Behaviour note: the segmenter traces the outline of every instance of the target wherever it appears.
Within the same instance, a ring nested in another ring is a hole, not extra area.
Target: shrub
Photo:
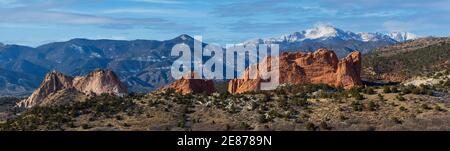
[[[408,85],[408,86],[402,88],[401,91],[402,94],[409,94],[413,92],[413,89],[417,88],[416,87],[412,85]]]
[[[348,119],[346,116],[342,115],[340,115],[339,118],[341,121],[344,121]]]
[[[359,101],[355,101],[351,103],[351,105],[354,111],[363,111],[363,107],[364,108],[362,103]]]
[[[404,96],[398,95],[397,94],[396,99],[399,101],[405,101],[407,99],[403,97]]]
[[[178,122],[178,127],[183,128],[185,128],[185,122],[186,121],[182,120]]]
[[[225,125],[225,130],[227,131],[231,130],[231,126],[228,124]]]
[[[123,123],[123,126],[125,127],[129,127],[132,126],[127,123]]]
[[[383,92],[386,93],[391,93],[392,92],[390,87],[386,86],[383,87]]]
[[[250,125],[246,124],[248,123],[242,122],[240,124],[240,128],[244,130],[249,130],[250,129]]]
[[[120,120],[119,121],[123,120],[123,117],[119,115],[117,115],[115,116],[116,120]]]
[[[446,111],[438,105],[436,105],[434,109],[437,111]]]
[[[307,104],[307,99],[305,98],[293,97],[295,98],[291,99],[291,104],[298,106],[306,106]]]
[[[353,97],[357,100],[364,100],[364,96],[359,93],[356,93]]]
[[[402,124],[403,122],[401,120],[396,117],[392,117],[392,121],[396,123],[397,124]]]
[[[320,127],[325,130],[330,130],[333,128],[331,127],[324,121],[323,120],[320,124]]]
[[[426,104],[423,104],[421,105],[422,109],[428,110],[433,109]]]
[[[442,86],[449,87],[450,87],[450,79],[448,80],[442,84],[444,85]]]
[[[267,123],[268,121],[268,120],[265,115],[260,114],[258,118],[258,122],[261,123]]]
[[[386,101],[384,98],[384,96],[380,94],[378,94],[378,97],[379,101]]]
[[[348,93],[352,96],[354,97],[355,96],[359,94],[360,92],[360,88],[350,88],[352,89],[348,90]]]
[[[280,114],[276,111],[274,110],[272,110],[268,112],[268,114],[270,118],[280,117]]]
[[[87,129],[92,128],[87,124],[83,124],[81,125],[82,129]]]
[[[440,72],[436,74],[434,78],[438,78],[444,75],[442,74],[444,73],[440,73]]]
[[[309,131],[315,131],[316,129],[316,127],[313,123],[309,122],[307,123],[306,124],[306,129]]]
[[[378,107],[379,106],[372,101],[371,100],[368,104],[368,110],[371,111],[376,111]]]
[[[396,86],[392,86],[390,89],[391,93],[398,93],[399,91],[397,87]]]
[[[373,88],[371,87],[366,87],[364,90],[365,95],[366,94],[370,94],[369,95],[375,94],[375,92]]]
[[[433,91],[429,90],[427,90],[426,93],[426,95],[433,96]]]
[[[406,111],[408,110],[404,107],[402,106],[398,109],[401,111]]]
[[[424,94],[422,90],[423,89],[417,88],[415,88],[411,90],[411,93],[416,94]]]
[[[279,99],[277,99],[278,107],[283,108],[285,108],[287,105],[287,96],[282,95],[282,96],[279,97]]]

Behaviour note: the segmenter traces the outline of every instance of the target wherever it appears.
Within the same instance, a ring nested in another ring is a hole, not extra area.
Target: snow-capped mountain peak
[[[372,33],[366,32],[362,32],[357,34],[360,35],[362,41],[367,41],[365,42],[370,41],[371,41],[376,39],[377,35]]]
[[[316,25],[316,26],[310,29],[305,30],[304,38],[307,39],[324,39],[332,37],[336,37],[343,34],[343,31],[334,27],[330,25],[326,25],[320,24],[321,25]]]
[[[417,39],[419,37],[411,33],[405,32],[391,32],[386,34],[377,32],[373,33],[369,32],[364,32],[356,33],[349,31],[345,31],[330,25],[323,24],[319,24],[311,28],[300,32],[296,32],[276,38],[252,39],[241,43],[245,45],[250,44],[259,44],[264,43],[268,44],[286,42],[290,43],[297,42],[302,42],[306,40],[322,41],[327,40],[333,40],[337,39],[342,40],[353,40],[365,42],[374,42],[383,41],[391,43],[402,42],[409,40]]]
[[[278,41],[286,41],[291,42],[302,41],[305,37],[304,32],[296,32],[288,35],[284,35],[279,38]]]
[[[330,25],[319,24],[310,29],[281,36],[272,38],[259,38],[246,41],[236,45],[242,45],[246,46],[264,44],[279,44],[281,51],[309,51],[321,48],[326,48],[333,49],[339,57],[343,57],[353,50],[357,50],[363,53],[367,53],[376,48],[384,46],[418,38],[416,35],[405,32],[393,32],[389,33],[371,32],[364,32],[356,33],[349,31],[345,31]]]
[[[300,32],[295,32],[291,34],[284,35],[278,38],[272,38],[256,39],[252,39],[244,42],[243,44],[256,44],[263,43],[270,44],[268,43],[287,42],[301,42],[305,40],[324,40],[334,38],[339,38],[345,40],[355,38],[356,34],[355,34],[351,32],[346,32],[330,25],[319,24],[321,25],[317,25],[310,29],[305,30]]]
[[[368,42],[373,41],[371,42],[380,41],[388,41],[396,42],[393,38],[392,40],[389,36],[382,33],[377,32],[373,33],[367,32],[361,32],[356,34],[358,35],[358,36],[361,41]]]
[[[407,32],[391,32],[387,34],[389,35],[388,36],[393,39],[399,42],[403,42],[405,41],[417,39],[418,37],[417,35]]]

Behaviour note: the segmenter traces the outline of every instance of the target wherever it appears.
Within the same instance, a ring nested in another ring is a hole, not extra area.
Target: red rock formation
[[[39,88],[34,91],[31,96],[24,100],[18,103],[17,106],[29,108],[40,104],[46,98],[50,95],[62,90],[74,89],[76,91],[87,93],[93,93],[99,95],[104,93],[117,95],[121,95],[127,93],[127,87],[121,83],[115,74],[110,70],[97,70],[85,76],[77,77],[74,78],[55,71],[47,74],[44,79]]]
[[[320,49],[313,53],[291,52],[286,52],[281,54],[279,58],[279,70],[280,72],[279,77],[272,77],[275,78],[279,78],[280,84],[288,83],[291,84],[306,84],[310,83],[317,84],[326,84],[337,87],[351,88],[362,84],[360,77],[361,69],[361,54],[358,52],[353,52],[343,59],[339,60],[334,52],[326,49]],[[244,73],[244,78],[231,80],[228,85],[228,91],[231,93],[241,93],[249,91],[258,90],[262,81],[262,80],[259,76],[250,80],[248,76],[250,69],[248,68]],[[260,67],[264,68],[271,65],[264,61],[260,65]],[[249,68],[256,68],[255,64]],[[270,58],[268,58],[269,62]]]
[[[184,76],[181,79],[177,80],[169,85],[162,88],[160,91],[165,91],[169,89],[173,89],[174,91],[182,94],[199,93],[203,93],[210,94],[216,92],[213,81],[212,80],[194,79],[188,78],[185,76],[189,76],[194,77],[194,74],[188,74]]]

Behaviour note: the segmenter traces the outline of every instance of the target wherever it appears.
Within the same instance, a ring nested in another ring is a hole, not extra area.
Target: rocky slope
[[[313,53],[289,52],[282,53],[279,59],[279,70],[280,72],[279,77],[274,78],[279,78],[280,84],[288,83],[289,84],[307,84],[311,83],[316,84],[326,84],[337,87],[351,88],[362,84],[360,77],[361,69],[361,53],[357,51],[353,52],[343,59],[339,60],[334,52],[326,49],[320,49]],[[261,82],[263,81],[261,77],[251,78],[249,76],[250,69],[248,68],[244,73],[243,78],[231,80],[228,85],[228,91],[231,93],[241,93],[249,91],[258,90]],[[260,67],[267,67],[264,60]],[[254,68],[257,66],[254,65],[249,68]]]
[[[31,96],[17,104],[18,107],[23,107],[28,108],[43,104],[45,105],[52,104],[47,101],[50,96],[59,96],[58,92],[59,93],[67,92],[69,94],[77,93],[90,94],[94,94],[99,95],[104,93],[109,94],[118,95],[122,95],[128,93],[127,88],[124,84],[122,84],[113,71],[109,70],[97,70],[87,75],[75,77],[67,76],[59,72],[54,71],[46,75],[44,79],[39,88],[34,91]]]
[[[195,74],[188,74],[184,76],[181,79],[177,80],[169,85],[164,87],[159,90],[162,91],[166,91],[170,89],[182,94],[201,93],[210,94],[217,91],[212,80],[194,79],[190,79],[195,76],[193,75]],[[191,78],[186,77],[191,75]]]

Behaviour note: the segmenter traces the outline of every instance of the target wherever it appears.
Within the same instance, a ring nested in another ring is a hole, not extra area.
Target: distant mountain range
[[[187,35],[182,35],[173,39],[164,41],[146,40],[123,41],[113,40],[100,40],[74,39],[69,41],[46,44],[35,48],[15,45],[7,45],[0,48],[0,88],[0,95],[26,95],[38,87],[40,82],[47,72],[55,70],[71,76],[84,75],[98,68],[104,69],[108,68],[114,70],[122,81],[128,85],[131,91],[149,91],[160,87],[167,84],[172,81],[169,71],[169,68],[175,58],[170,57],[170,51],[174,45],[180,43],[193,44],[193,38]]]
[[[194,38],[188,35],[183,34],[173,39],[163,41],[151,40],[135,40],[131,41],[117,40],[101,40],[73,39],[68,41],[51,43],[34,48],[25,46],[15,45],[5,45],[0,43],[0,95],[11,95],[18,96],[29,95],[32,91],[38,87],[46,73],[55,70],[71,76],[84,75],[98,68],[105,69],[112,69],[119,77],[121,81],[128,85],[129,91],[140,92],[144,92],[154,90],[172,82],[173,78],[170,75],[170,67],[172,63],[176,58],[170,56],[170,52],[173,46],[180,43],[184,43],[189,45],[193,51]],[[327,25],[322,25],[301,32],[297,32],[277,38],[255,39],[247,41],[241,44],[250,45],[248,44],[273,43],[280,44],[281,52],[290,51],[311,51],[321,48],[327,48],[335,51],[339,57],[345,56],[351,52],[357,50],[366,53],[376,48],[414,39],[417,37],[410,33],[400,33],[398,32],[386,34],[376,33],[355,33],[346,31]]]
[[[281,50],[288,51],[313,51],[322,48],[328,48],[334,50],[339,57],[341,58],[345,56],[349,53],[356,50],[366,53],[375,48],[416,39],[419,37],[409,32],[392,32],[385,34],[376,32],[376,33],[365,32],[355,33],[350,31],[346,31],[329,25],[318,25],[310,29],[274,38],[258,38],[245,41],[242,45],[274,44],[279,44]]]

